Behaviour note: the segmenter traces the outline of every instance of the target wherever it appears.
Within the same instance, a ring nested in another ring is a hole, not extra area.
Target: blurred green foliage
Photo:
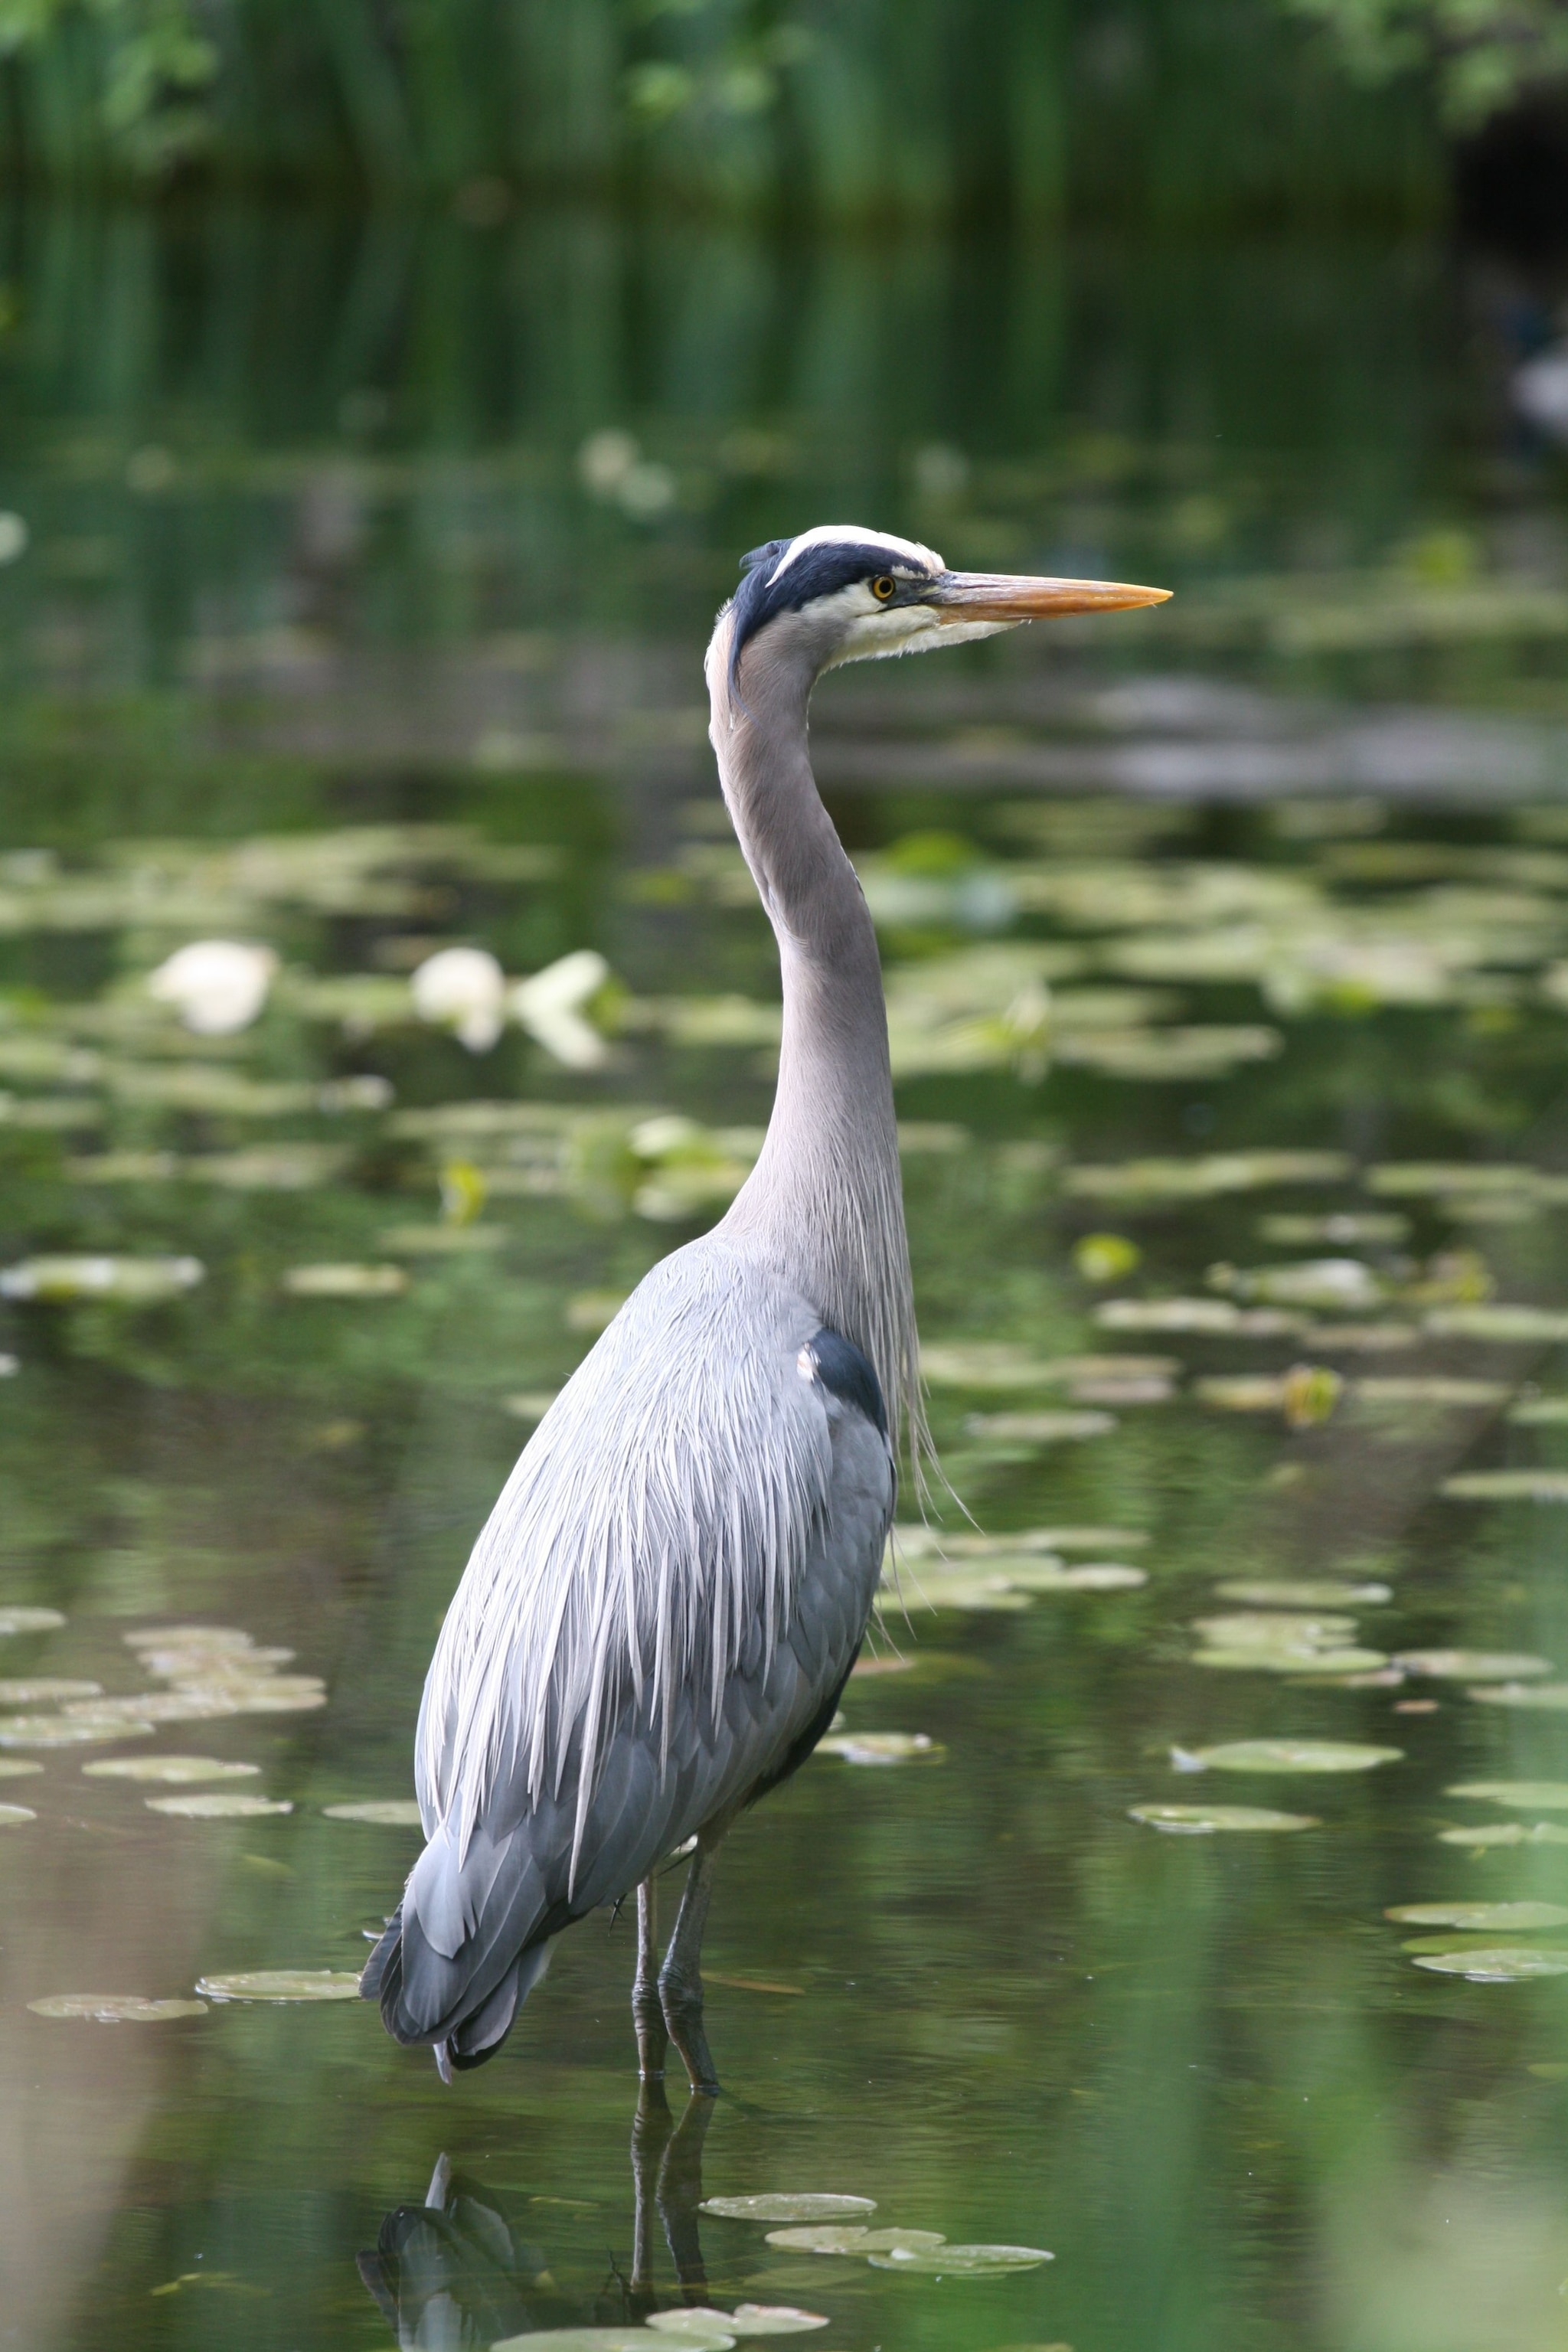
[[[1352,76],[1374,86],[1408,74],[1423,75],[1435,89],[1442,113],[1454,129],[1470,131],[1531,88],[1568,78],[1568,10],[1560,0],[1288,0],[1297,13],[1318,21],[1331,32],[1339,53]]]
[[[470,214],[501,211],[518,186],[606,193],[800,218],[1264,216],[1430,212],[1441,175],[1438,145],[1419,91],[1364,89],[1275,0],[0,0],[0,176],[73,185],[156,179],[181,166],[229,184],[442,191]]]

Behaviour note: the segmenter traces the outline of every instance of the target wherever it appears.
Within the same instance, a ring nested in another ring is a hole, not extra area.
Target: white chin
[[[857,661],[922,653],[1004,633],[1019,625],[1013,620],[976,620],[963,622],[946,622],[913,610],[868,617],[826,666],[830,668]]]

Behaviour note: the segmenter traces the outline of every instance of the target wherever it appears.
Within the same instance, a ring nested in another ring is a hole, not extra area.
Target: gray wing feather
[[[535,1957],[571,1918],[628,1891],[693,1832],[724,1819],[775,1775],[847,1675],[865,1630],[893,1504],[893,1467],[887,1442],[859,1412],[805,1375],[799,1355],[817,1321],[813,1310],[730,1248],[699,1244],[658,1268],[568,1387],[524,1454],[479,1543],[444,1629],[420,1718],[420,1796],[430,1842],[409,1879],[400,1916],[400,1966],[377,1974],[384,2014],[399,2040],[448,2042],[460,2063],[495,2046],[544,1962]],[[650,1444],[649,1383],[668,1403],[663,1443]],[[588,1486],[571,1475],[584,1454],[597,1474]],[[662,1292],[643,1318],[631,1314],[652,1285]],[[688,1349],[696,1336],[707,1351],[706,1377]]]

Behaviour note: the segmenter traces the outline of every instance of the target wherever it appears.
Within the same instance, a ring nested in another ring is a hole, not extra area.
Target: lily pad
[[[1321,1825],[1316,1818],[1256,1807],[1173,1803],[1140,1805],[1130,1809],[1129,1818],[1167,1833],[1198,1835],[1235,1832],[1284,1832],[1300,1830]]]
[[[46,1677],[34,1679],[0,1679],[0,1706],[29,1707],[101,1697],[101,1685],[94,1682]]]
[[[0,1748],[51,1748],[98,1742],[110,1742],[152,1735],[154,1726],[149,1719],[92,1715],[77,1717],[64,1715],[58,1717],[0,1717]]]
[[[1110,1433],[1118,1425],[1114,1416],[1100,1410],[980,1413],[968,1416],[963,1424],[966,1434],[1002,1443],[1038,1444],[1081,1442]]]
[[[1511,1407],[1506,1417],[1510,1423],[1529,1426],[1556,1426],[1568,1423],[1568,1396],[1549,1395],[1522,1398]]]
[[[1410,1905],[1388,1907],[1384,1916],[1399,1924],[1472,1929],[1482,1932],[1504,1930],[1527,1931],[1568,1926],[1568,1906],[1546,1902],[1521,1900],[1497,1902],[1465,1902]]]
[[[1486,1801],[1531,1809],[1568,1811],[1568,1783],[1549,1781],[1483,1781],[1453,1785],[1446,1792],[1451,1796]]]
[[[1383,1583],[1270,1580],[1221,1582],[1215,1589],[1218,1598],[1255,1608],[1277,1608],[1281,1610],[1331,1611],[1385,1604],[1394,1598],[1392,1588]]]
[[[943,2233],[918,2230],[870,2229],[865,2226],[818,2224],[768,2231],[766,2241],[770,2245],[796,2252],[861,2256],[900,2250],[926,2251],[946,2242]]]
[[[644,2328],[584,2326],[529,2332],[501,2340],[492,2345],[489,2352],[650,2352],[659,2340]],[[737,2340],[731,2332],[721,2336],[711,2333],[704,2336],[686,2339],[689,2348],[695,2344],[705,2347],[705,2352],[728,2352]]]
[[[37,1819],[36,1813],[30,1808],[6,1803],[0,1803],[0,1827],[15,1825]]]
[[[294,2003],[342,2001],[359,1998],[359,1974],[331,1970],[263,1970],[205,1976],[195,1985],[197,1994],[216,2002],[244,2001]]]
[[[1190,1751],[1200,1768],[1241,1772],[1333,1774],[1364,1770],[1402,1759],[1404,1751],[1397,1748],[1306,1738],[1302,1739],[1258,1739],[1224,1743]]]
[[[701,2203],[700,2210],[714,2217],[754,2221],[795,2222],[851,2221],[876,2211],[876,2201],[860,2196],[826,2192],[769,2192],[747,2196],[708,2199]]]
[[[827,2317],[788,2305],[767,2305],[743,2302],[731,2313],[694,2306],[649,2315],[647,2327],[670,2336],[679,2345],[688,2345],[697,2337],[708,2344],[721,2343],[725,2330],[730,2340],[806,2333],[829,2325]]]
[[[1069,1567],[1045,1560],[1033,1561],[1008,1561],[1002,1572],[1012,1590],[1037,1594],[1122,1591],[1141,1588],[1149,1582],[1148,1572],[1116,1561],[1087,1562]]]
[[[195,1782],[256,1777],[261,1769],[258,1765],[190,1755],[167,1754],[163,1755],[141,1755],[87,1762],[80,1768],[85,1776],[178,1785]]]
[[[933,2276],[963,2277],[998,2276],[1030,2270],[1054,2259],[1054,2255],[1044,2250],[1008,2245],[953,2244],[925,2252],[896,2250],[869,2257],[871,2267]]]
[[[1478,1851],[1493,1847],[1509,1848],[1529,1845],[1568,1845],[1568,1827],[1548,1822],[1531,1825],[1517,1822],[1474,1824],[1450,1828],[1437,1832],[1441,1843]]]
[[[39,1255],[0,1271],[0,1296],[14,1299],[58,1304],[86,1300],[106,1300],[134,1306],[153,1305],[183,1296],[205,1279],[205,1268],[195,1257],[141,1257],[100,1255]]]
[[[53,1609],[8,1605],[0,1607],[0,1637],[15,1636],[54,1630],[63,1627],[68,1621],[62,1613]]]
[[[41,1773],[44,1769],[40,1763],[17,1758],[0,1757],[0,1780],[31,1777]]]
[[[1568,1682],[1541,1683],[1517,1683],[1510,1682],[1474,1686],[1467,1690],[1467,1696],[1480,1701],[1519,1708],[1554,1712],[1568,1711]]]
[[[932,1759],[946,1751],[928,1735],[891,1731],[833,1734],[819,1741],[817,1752],[837,1756],[848,1764],[886,1767],[918,1759]]]
[[[1551,1662],[1530,1654],[1499,1654],[1457,1650],[1405,1651],[1395,1654],[1394,1662],[1408,1673],[1431,1678],[1481,1683],[1495,1681],[1500,1683],[1547,1675],[1552,1672]]]
[[[410,1278],[405,1269],[393,1265],[373,1264],[326,1263],[299,1265],[289,1270],[283,1277],[283,1288],[293,1297],[323,1299],[353,1299],[383,1298],[401,1296],[408,1289]]]
[[[200,2000],[155,2000],[135,1995],[92,1994],[78,1993],[45,1997],[26,2003],[30,2012],[50,2019],[74,2019],[110,2024],[162,2021],[206,2014],[206,2003]]]
[[[1424,1318],[1426,1328],[1435,1336],[1465,1339],[1497,1344],[1536,1346],[1552,1345],[1568,1339],[1568,1313],[1533,1307],[1526,1305],[1479,1304],[1431,1310]]]
[[[324,1817],[334,1820],[412,1829],[422,1828],[422,1817],[416,1801],[405,1800],[366,1801],[329,1805],[322,1809]]]
[[[1538,1468],[1463,1473],[1444,1479],[1438,1491],[1450,1498],[1486,1501],[1529,1501],[1538,1503],[1568,1503],[1568,1472]]]
[[[148,1809],[163,1814],[193,1819],[253,1818],[292,1813],[292,1802],[233,1792],[209,1791],[143,1800]]]
[[[1568,1975],[1568,1951],[1541,1948],[1500,1946],[1415,1956],[1413,1965],[1438,1973],[1459,1975],[1473,1982],[1508,1982]]]

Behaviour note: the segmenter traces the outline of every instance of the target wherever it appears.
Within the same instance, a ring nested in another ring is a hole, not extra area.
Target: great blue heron
[[[753,551],[708,648],[710,732],[727,808],[779,944],[784,1014],[775,1104],[758,1163],[722,1221],[651,1270],[547,1411],[481,1532],[440,1633],[418,1720],[416,1780],[427,1843],[362,1980],[396,2040],[432,2044],[443,2079],[495,2053],[566,1926],[637,1889],[638,1943],[633,2004],[641,2072],[658,2078],[672,2039],[696,2092],[718,2088],[703,2028],[700,1953],[719,1844],[738,1813],[798,1768],[829,1724],[866,1632],[893,1509],[900,1442],[918,1463],[926,1440],[879,953],[865,899],[816,790],[807,756],[807,709],[815,680],[832,666],[984,637],[1034,618],[1153,604],[1167,592],[1100,583],[953,572],[927,547],[855,526],[824,525]],[[658,1964],[654,1872],[691,1840],[696,1845],[668,1954]]]

